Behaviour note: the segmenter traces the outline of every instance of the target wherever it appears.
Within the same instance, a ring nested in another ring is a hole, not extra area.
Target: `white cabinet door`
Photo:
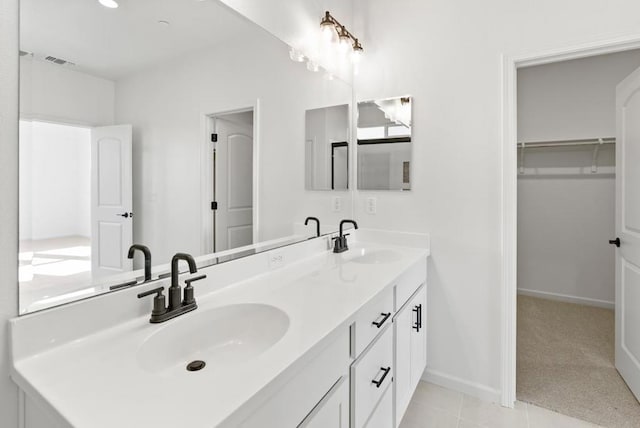
[[[342,377],[322,400],[299,426],[301,428],[348,428],[349,420],[349,383],[347,377]]]
[[[426,286],[423,286],[414,297],[410,303],[410,308],[412,312],[413,320],[411,327],[411,390],[413,394],[425,370],[427,361],[426,309]]]
[[[395,394],[395,427],[399,425],[413,394],[426,366],[426,286],[423,285],[397,314],[394,320],[395,340],[394,362],[395,366],[395,376],[394,380]]]

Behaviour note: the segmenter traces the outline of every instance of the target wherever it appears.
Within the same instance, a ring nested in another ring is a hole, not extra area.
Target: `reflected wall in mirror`
[[[108,291],[115,286],[144,282],[142,251],[127,256],[132,243],[146,245],[152,254],[153,280],[167,273],[169,260],[177,252],[191,253],[202,266],[315,237],[315,225],[298,227],[308,215],[321,218],[324,230],[351,216],[350,201],[343,200],[343,210],[333,213],[329,196],[320,197],[304,190],[304,164],[305,112],[319,105],[348,105],[352,98],[352,86],[338,79],[330,80],[289,59],[289,46],[218,1],[142,0],[121,3],[117,10],[104,7],[96,0],[21,0],[20,141],[20,313],[25,313]]]
[[[307,190],[347,190],[349,173],[349,138],[350,134],[349,119],[349,104],[344,104],[321,108],[307,110],[305,114],[305,183]]]
[[[358,164],[357,177],[359,190],[411,190],[412,130],[412,97],[397,97],[386,99],[358,103],[357,148],[357,160]]]

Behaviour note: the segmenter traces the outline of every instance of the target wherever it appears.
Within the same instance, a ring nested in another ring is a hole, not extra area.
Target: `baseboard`
[[[479,383],[472,382],[453,376],[427,368],[422,377],[422,380],[453,390],[478,398],[485,401],[500,403],[501,401],[501,392],[498,390]]]
[[[526,289],[522,289],[518,288],[517,292],[522,295],[547,299],[571,303],[581,304],[609,309],[615,309],[615,302],[613,302],[602,300],[586,298],[581,297],[548,292]]]

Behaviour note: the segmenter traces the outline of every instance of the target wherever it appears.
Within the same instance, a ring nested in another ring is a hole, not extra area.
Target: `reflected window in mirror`
[[[310,190],[347,190],[349,173],[349,108],[347,104],[307,110],[305,114],[305,189]]]
[[[358,164],[357,179],[357,186],[359,190],[391,190],[402,191],[411,189],[412,133],[412,97],[397,97],[393,98],[358,103],[357,148],[357,160]]]

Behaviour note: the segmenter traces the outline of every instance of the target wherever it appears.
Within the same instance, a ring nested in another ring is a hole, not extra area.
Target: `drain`
[[[188,363],[186,367],[187,371],[192,371],[190,372],[198,371],[204,368],[206,364],[205,361],[199,360],[195,360],[189,363]]]

